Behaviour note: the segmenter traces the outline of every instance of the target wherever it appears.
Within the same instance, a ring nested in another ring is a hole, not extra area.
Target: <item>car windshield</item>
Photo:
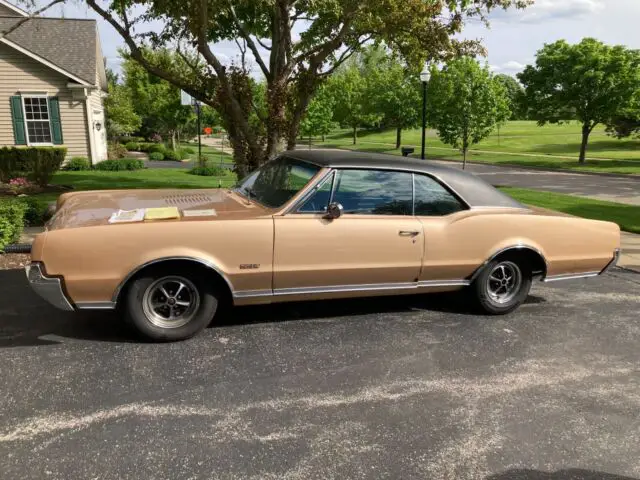
[[[298,160],[284,156],[282,156],[262,166],[262,167],[246,177],[236,185],[234,190],[249,199],[271,208],[280,208],[302,189],[319,171],[320,167]]]

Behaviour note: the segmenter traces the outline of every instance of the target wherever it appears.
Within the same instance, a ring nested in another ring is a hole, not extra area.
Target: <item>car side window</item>
[[[297,211],[299,213],[326,213],[332,189],[334,175],[330,175],[332,176],[324,182],[303,204]]]
[[[331,201],[339,203],[343,206],[345,214],[394,215],[412,215],[412,173],[376,170],[339,170],[336,174],[336,185],[333,197]]]
[[[437,181],[427,176],[416,174],[414,183],[415,193],[415,216],[444,216],[466,209],[458,199]]]

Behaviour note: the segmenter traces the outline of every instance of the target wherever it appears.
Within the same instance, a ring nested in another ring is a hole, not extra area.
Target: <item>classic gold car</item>
[[[67,310],[121,308],[125,316],[144,336],[156,340],[177,340],[192,336],[207,326],[222,303],[241,305],[303,300],[402,294],[467,289],[469,298],[488,314],[505,314],[517,308],[527,297],[534,278],[547,282],[597,276],[614,266],[619,255],[620,229],[613,223],[540,213],[524,206],[471,174],[413,159],[336,150],[288,151],[248,176],[231,189],[187,190],[130,190],[66,193],[59,198],[56,212],[44,233],[36,237],[27,276],[35,291],[55,306]],[[112,224],[108,220],[115,210],[175,206],[181,211],[178,219]]]

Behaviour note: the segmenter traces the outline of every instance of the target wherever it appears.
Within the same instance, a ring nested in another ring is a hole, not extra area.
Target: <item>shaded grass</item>
[[[640,206],[628,205],[561,194],[526,189],[507,187],[501,187],[499,189],[522,203],[550,209],[581,217],[617,223],[622,230],[633,233],[640,233]]]

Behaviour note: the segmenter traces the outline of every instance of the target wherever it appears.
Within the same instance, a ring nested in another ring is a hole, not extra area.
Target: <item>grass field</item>
[[[618,140],[607,135],[603,126],[597,127],[592,133],[587,155],[587,165],[578,165],[581,136],[579,123],[575,122],[568,124],[539,126],[533,121],[512,121],[503,126],[498,134],[497,130],[489,137],[474,147],[467,160],[476,162],[514,164],[526,167],[540,167],[628,174],[640,174],[640,140],[634,139]],[[352,132],[348,130],[339,130],[327,136],[324,143],[315,141],[316,145],[398,154],[400,150],[395,150],[395,129],[379,131],[359,131],[357,145],[352,145]],[[462,154],[439,141],[435,131],[429,130],[427,134],[427,158],[462,161]],[[420,152],[421,136],[419,129],[403,131],[402,146],[415,146],[417,156]]]
[[[618,224],[622,230],[633,233],[640,233],[640,206],[627,205],[611,202],[590,199],[568,195],[524,189],[507,187],[500,187],[501,190],[522,203],[554,210],[577,216],[598,220],[610,221]]]

